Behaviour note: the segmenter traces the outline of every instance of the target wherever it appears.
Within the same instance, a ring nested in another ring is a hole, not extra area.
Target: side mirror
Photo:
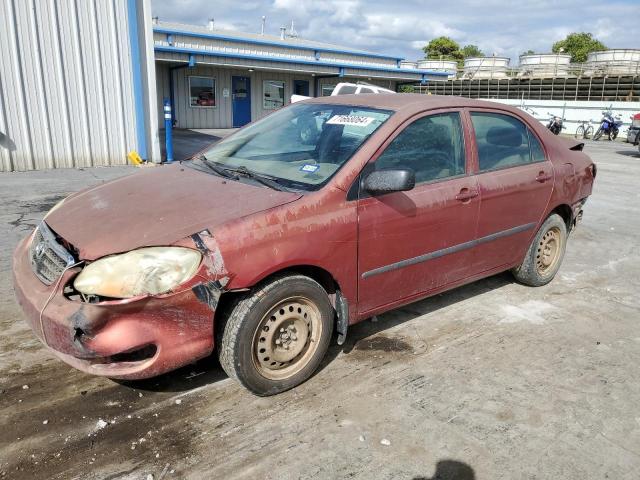
[[[372,194],[382,194],[386,193],[412,190],[415,185],[415,174],[412,170],[406,169],[401,170],[381,170],[371,172],[363,181],[362,185],[363,189]]]

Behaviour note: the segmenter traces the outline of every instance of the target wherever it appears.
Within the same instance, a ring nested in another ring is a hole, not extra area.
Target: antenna
[[[294,25],[294,21],[292,19],[291,23],[289,35],[291,37],[297,37],[298,35],[295,29]]]
[[[264,35],[266,22],[266,16],[263,15],[261,18],[261,35]]]

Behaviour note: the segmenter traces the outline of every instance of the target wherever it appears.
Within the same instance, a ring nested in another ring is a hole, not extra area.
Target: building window
[[[331,84],[322,84],[321,87],[321,96],[331,96],[332,93],[335,87],[335,85]]]
[[[212,108],[216,106],[216,100],[215,79],[211,77],[193,76],[189,76],[189,84],[190,106],[193,107],[199,107]]]
[[[267,110],[281,108],[284,104],[284,94],[285,82],[283,81],[267,80],[263,82],[263,108]]]

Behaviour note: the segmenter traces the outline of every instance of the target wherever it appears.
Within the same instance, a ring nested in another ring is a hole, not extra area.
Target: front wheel
[[[578,139],[579,138],[585,138],[585,130],[583,126],[579,126],[576,130],[574,137],[574,138]]]
[[[563,219],[558,214],[551,214],[542,225],[536,234],[529,247],[521,265],[513,269],[512,272],[518,281],[528,286],[541,286],[550,282],[555,276],[561,265],[565,252],[567,237],[567,228]]]
[[[603,133],[602,127],[600,127],[595,133],[593,136],[593,140],[595,140],[596,141],[600,139]]]
[[[217,348],[221,365],[229,376],[236,379],[246,388],[257,395],[266,396],[277,394],[297,386],[309,378],[319,366],[328,348],[333,331],[334,311],[326,292],[315,280],[299,275],[282,276],[264,284],[236,302],[223,325],[218,330]]]

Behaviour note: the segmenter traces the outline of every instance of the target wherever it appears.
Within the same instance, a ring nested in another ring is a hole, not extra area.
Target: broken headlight
[[[74,282],[75,289],[85,295],[95,295],[114,298],[129,298],[142,295],[153,295],[167,292],[191,278],[197,270],[201,260],[201,255],[197,250],[181,247],[147,247],[131,251],[127,253],[114,255],[102,258],[86,266],[76,278]]]

